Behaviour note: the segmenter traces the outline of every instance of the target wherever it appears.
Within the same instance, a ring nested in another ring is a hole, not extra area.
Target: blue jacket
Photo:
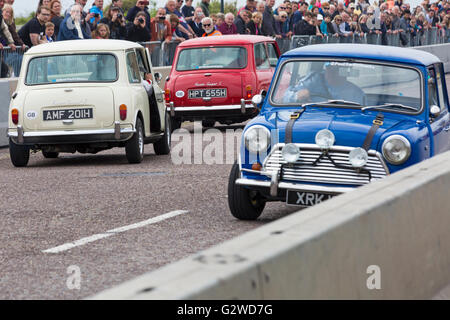
[[[78,32],[73,23],[71,20],[72,20],[71,16],[67,16],[63,21],[60,26],[60,29],[58,34],[57,41],[72,40],[80,39]],[[89,39],[91,38],[86,31],[86,26],[85,28],[84,23],[81,23],[81,29],[83,34],[83,38],[85,39]]]

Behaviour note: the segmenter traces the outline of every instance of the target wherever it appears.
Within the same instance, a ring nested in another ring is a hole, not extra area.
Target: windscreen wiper
[[[397,107],[402,108],[413,111],[418,111],[418,109],[410,106],[397,103],[387,103],[385,104],[373,106],[369,106],[361,108],[362,111],[365,111],[371,109],[386,108],[393,107]]]
[[[305,107],[317,105],[330,105],[328,104],[344,105],[361,106],[361,104],[357,102],[350,101],[344,100],[326,100],[328,101],[315,102],[304,104],[303,103],[302,107]]]

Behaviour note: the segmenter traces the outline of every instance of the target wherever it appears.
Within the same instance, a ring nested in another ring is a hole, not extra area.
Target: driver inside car
[[[306,76],[301,78],[295,86],[289,86],[284,95],[283,100],[284,103],[295,103],[322,102],[328,100],[343,100],[356,102],[364,106],[365,102],[365,94],[358,86],[347,80],[345,75],[349,67],[346,66],[342,68],[338,65],[331,63],[325,63],[324,68],[321,72],[312,72]]]

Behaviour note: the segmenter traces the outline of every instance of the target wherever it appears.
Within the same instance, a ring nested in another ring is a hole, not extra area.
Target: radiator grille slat
[[[296,144],[300,147],[301,153],[300,159],[295,163],[285,167],[283,171],[283,180],[327,183],[334,184],[359,185],[363,185],[370,182],[368,173],[358,172],[353,169],[337,168],[331,161],[326,158],[322,158],[316,166],[312,165],[323,152],[315,145]],[[380,154],[372,150],[368,152],[369,154],[369,159],[364,169],[371,171],[371,180],[376,180],[384,178],[389,174]],[[278,144],[273,149],[264,162],[264,171],[271,172],[275,172],[281,168],[281,165],[286,163],[282,157],[281,150],[284,144]],[[353,149],[339,146],[331,148],[328,152],[330,156],[337,165],[350,166],[348,159],[348,154]]]

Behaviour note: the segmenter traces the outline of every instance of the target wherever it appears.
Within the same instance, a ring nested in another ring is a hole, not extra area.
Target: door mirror
[[[440,114],[441,110],[439,106],[435,105],[432,105],[430,108],[430,116],[433,118],[437,118]]]
[[[155,81],[159,84],[161,81],[162,77],[161,73],[157,72],[155,72],[154,75]]]

